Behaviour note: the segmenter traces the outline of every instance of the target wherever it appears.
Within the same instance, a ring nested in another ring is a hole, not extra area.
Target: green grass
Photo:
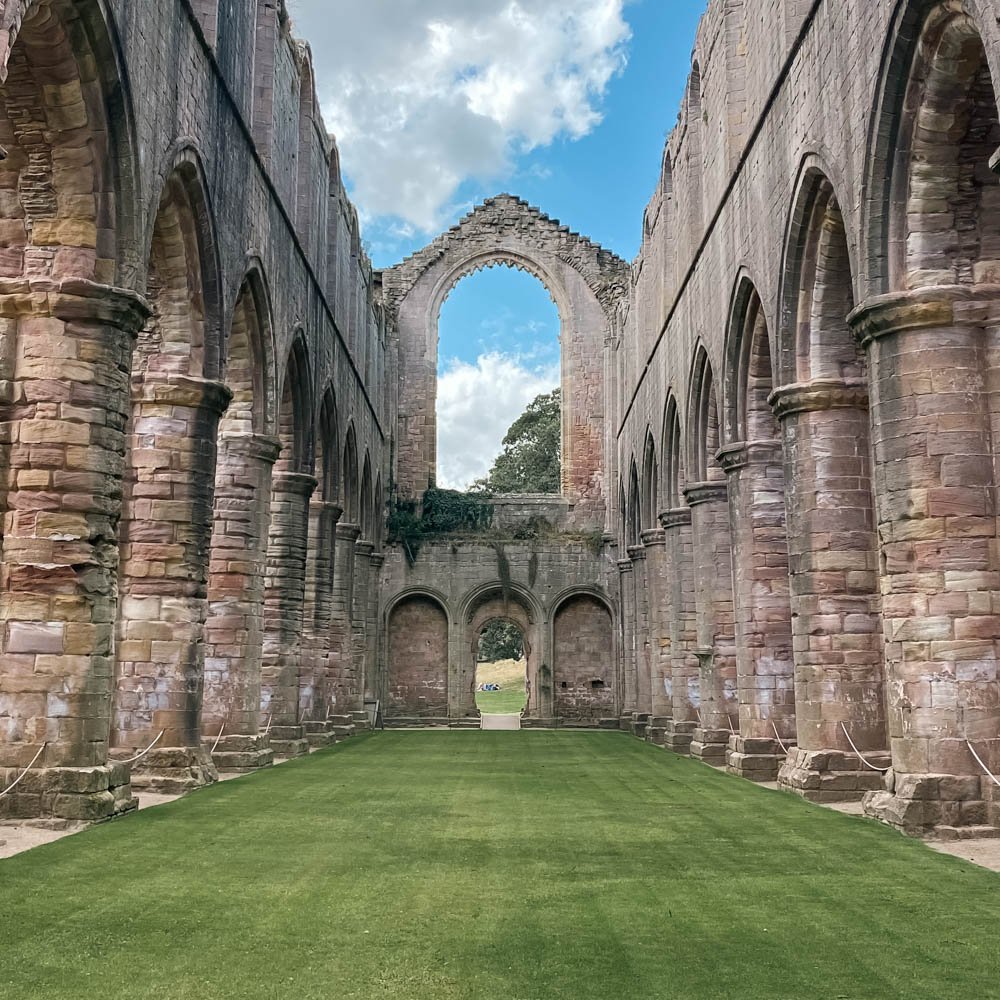
[[[505,689],[497,692],[483,691],[476,691],[476,704],[480,712],[486,714],[519,714],[524,709],[526,702],[526,693],[524,689]]]
[[[833,1000],[839,998],[954,1000],[1000,997],[997,903],[1000,877],[912,842],[883,827],[771,792],[614,733],[386,733],[369,736],[40,848],[0,864],[0,996],[14,1000],[143,1000],[309,999],[482,1000],[653,1000]]]

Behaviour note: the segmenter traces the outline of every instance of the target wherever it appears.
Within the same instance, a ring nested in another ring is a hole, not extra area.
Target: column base
[[[350,715],[331,715],[328,720],[331,732],[338,741],[346,739],[355,734],[356,730],[353,719]]]
[[[727,730],[698,727],[693,730],[689,750],[690,756],[715,766],[724,767],[726,763],[726,756],[729,739],[732,734]]]
[[[661,747],[665,745],[667,730],[668,726],[672,723],[672,719],[668,717],[651,717],[648,722],[646,734],[646,741]]]
[[[776,740],[764,738],[745,738],[734,735],[730,737],[726,757],[726,768],[728,772],[755,782],[773,782],[777,780],[779,769],[786,759],[786,754]],[[791,752],[792,746],[786,744]]]
[[[632,735],[639,739],[645,739],[648,727],[649,713],[641,713],[637,712],[632,714],[630,729]]]
[[[369,724],[368,715],[364,710],[350,713],[357,731],[363,731],[370,728]]]
[[[223,736],[211,756],[217,770],[224,773],[245,773],[272,766],[274,761],[274,752],[270,745],[268,738],[262,735],[235,735]]]
[[[129,765],[109,761],[105,766],[83,767],[54,767],[33,769],[24,776],[15,790],[0,799],[0,820],[36,820],[40,819],[71,820],[83,822],[105,820],[138,808],[138,801],[132,793]],[[0,782],[5,789],[22,773],[23,768],[0,768]]]
[[[697,725],[694,721],[680,722],[671,719],[665,728],[664,747],[672,752],[682,756],[689,756],[693,734]]]
[[[883,786],[883,774],[865,766],[856,754],[835,750],[806,750],[796,747],[790,749],[784,764],[780,767],[777,781],[782,788],[815,802],[833,802],[860,801],[867,792],[881,790]],[[866,759],[878,767],[890,767],[891,755],[885,751],[864,751]]]
[[[134,790],[157,794],[178,795],[218,782],[218,773],[207,749],[190,747],[154,747],[131,767],[131,784]],[[115,759],[124,760],[136,754],[131,748],[117,748],[111,751]]]
[[[1000,827],[991,822],[991,802],[985,791],[980,777],[930,774],[895,774],[890,771],[886,776],[884,789],[868,792],[863,799],[863,808],[866,815],[894,827],[907,835],[929,839],[954,840],[982,837],[1000,838]]]
[[[619,721],[619,728],[623,731],[630,732],[632,731],[633,717],[633,713],[621,715]]]
[[[271,747],[275,755],[287,758],[291,758],[308,754],[309,750],[309,743],[306,738],[304,728],[300,725],[287,726],[273,725],[268,735]]]
[[[330,723],[326,721],[303,723],[303,727],[310,749],[322,749],[335,744],[336,740],[336,735],[333,731]]]

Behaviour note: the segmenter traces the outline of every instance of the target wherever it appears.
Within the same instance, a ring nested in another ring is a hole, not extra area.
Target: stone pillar
[[[385,555],[381,552],[373,552],[370,558],[370,579],[367,618],[367,661],[365,680],[365,699],[370,700],[381,700],[384,688],[381,675],[381,663],[379,655],[379,598],[381,590],[381,573],[385,560]]]
[[[351,624],[351,654],[353,666],[352,711],[358,724],[363,721],[364,703],[368,679],[367,674],[369,660],[368,639],[368,620],[371,579],[371,559],[374,549],[373,542],[360,538],[355,545],[354,562],[354,579]]]
[[[133,767],[133,787],[174,794],[217,780],[217,771],[202,744],[201,721],[205,656],[204,645],[218,422],[232,395],[223,383],[179,375],[147,376],[134,386],[126,495],[121,536],[121,606],[119,610],[116,691],[112,741],[122,759],[134,756],[157,740],[155,747]]]
[[[329,745],[336,740],[330,720],[333,713],[332,692],[330,680],[330,634],[336,527],[343,510],[335,504],[314,498],[310,502],[309,537],[312,541],[307,550],[304,627],[303,631],[299,691],[299,715],[311,748],[319,748]]]
[[[631,559],[622,559],[617,562],[620,587],[620,603],[622,619],[622,703],[620,725],[622,729],[631,730],[633,723],[633,716],[637,703],[637,664],[635,642],[635,599],[633,565]]]
[[[770,398],[784,439],[787,527],[795,673],[797,747],[792,747],[777,779],[782,787],[818,801],[858,800],[866,790],[881,788],[881,773],[868,768],[850,748],[847,732],[870,761],[887,767],[876,543],[870,466],[868,393],[865,379],[825,379],[778,388]],[[788,745],[793,731],[782,731],[782,740]]]
[[[694,596],[693,549],[690,508],[685,506],[660,513],[660,522],[664,529],[666,562],[668,566],[669,617],[670,655],[669,659],[671,708],[666,729],[664,746],[676,753],[687,755],[697,722],[697,712],[700,706],[700,666],[695,653],[697,647],[696,604]]]
[[[642,532],[641,536],[646,555],[648,602],[648,623],[650,643],[651,684],[650,717],[647,729],[647,740],[663,746],[666,736],[666,729],[672,718],[670,649],[669,625],[671,616],[672,601],[668,589],[666,539],[664,529],[658,528]]]
[[[633,715],[632,733],[639,738],[645,739],[651,714],[651,686],[652,648],[649,624],[649,608],[648,577],[645,548],[641,545],[627,547],[628,553],[633,565],[634,623],[634,640],[636,675],[636,705]]]
[[[691,755],[712,764],[723,765],[738,712],[732,575],[732,550],[727,487],[725,482],[704,482],[690,485],[683,490],[692,515],[694,583],[697,625],[697,656],[700,668],[700,692],[699,724],[692,735]]]
[[[1000,770],[1000,681],[997,670],[997,645],[1000,638],[1000,577],[997,552],[994,459],[986,376],[1000,320],[996,291],[957,287],[932,289],[877,298],[856,309],[849,320],[868,352],[887,684],[888,722],[892,763],[886,790],[865,797],[865,811],[912,834],[982,825],[989,819],[988,801],[994,790],[970,751],[967,740],[994,773]]]
[[[784,484],[781,444],[777,439],[730,445],[720,452],[720,462],[727,475],[733,547],[732,551],[739,716],[738,733],[730,737],[727,759],[727,770],[753,781],[774,782],[786,755],[782,748],[795,740],[795,699]]]
[[[308,752],[308,743],[299,716],[299,674],[303,628],[306,554],[308,540],[309,502],[317,484],[314,476],[293,472],[278,472],[273,475],[271,513],[265,582],[263,642],[260,713],[271,720],[270,741],[275,752],[283,756],[296,756]]]
[[[213,760],[219,771],[248,771],[274,763],[268,736],[260,732],[260,704],[264,576],[273,466],[281,449],[279,440],[261,435],[223,432],[219,439],[214,505],[215,514],[210,559],[208,619],[206,623],[205,689],[202,713],[202,740],[214,747]],[[224,724],[222,739],[217,738]]]
[[[14,346],[6,370],[0,373],[0,440],[7,446],[6,495],[0,566],[0,785],[6,788],[23,769],[35,762],[16,790],[0,799],[0,816],[10,818],[102,819],[135,806],[127,765],[108,761],[117,609],[118,541],[126,431],[130,407],[129,376],[135,337],[149,314],[145,302],[133,293],[79,279],[0,279],[0,337]]]
[[[335,529],[334,575],[331,597],[330,652],[330,679],[332,700],[339,725],[353,725],[352,716],[357,707],[356,690],[352,657],[352,616],[354,595],[355,547],[361,528],[355,524],[339,522]]]

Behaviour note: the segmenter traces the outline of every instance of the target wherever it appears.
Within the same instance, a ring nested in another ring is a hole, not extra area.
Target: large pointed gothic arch
[[[437,330],[440,307],[451,290],[464,276],[489,266],[501,265],[522,269],[539,279],[551,295],[560,313],[563,416],[562,453],[562,494],[590,516],[602,514],[607,490],[605,480],[603,354],[616,306],[628,284],[628,264],[511,195],[502,195],[485,202],[449,231],[383,275],[387,308],[398,324],[400,353],[398,488],[401,496],[416,499],[435,481]]]

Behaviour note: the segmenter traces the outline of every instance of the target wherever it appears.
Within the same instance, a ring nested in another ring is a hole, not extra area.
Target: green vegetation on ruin
[[[0,863],[1,996],[17,1000],[324,1000],[336,998],[427,1000],[591,1000],[696,997],[700,1000],[881,1000],[996,996],[1000,955],[994,923],[1000,876],[936,853],[883,827],[761,788],[615,733],[389,732],[368,736],[88,831]]]

